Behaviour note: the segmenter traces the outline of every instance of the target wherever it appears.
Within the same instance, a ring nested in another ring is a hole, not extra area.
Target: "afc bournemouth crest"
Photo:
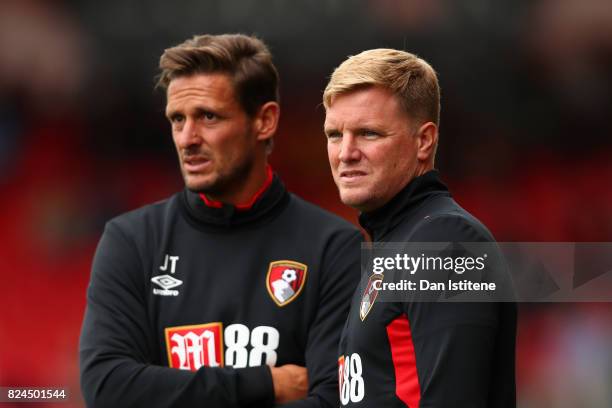
[[[373,274],[369,279],[360,303],[360,317],[363,322],[364,320],[371,309],[377,297],[378,293],[374,286],[374,282],[378,280],[383,281],[383,274]]]
[[[285,260],[275,261],[270,263],[268,273],[266,279],[266,286],[269,293],[276,304],[281,307],[286,305],[295,299],[303,289],[307,274],[307,266],[298,262]]]

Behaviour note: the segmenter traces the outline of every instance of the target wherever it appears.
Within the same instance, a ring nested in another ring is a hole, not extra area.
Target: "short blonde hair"
[[[399,99],[406,112],[417,120],[430,121],[438,125],[440,113],[440,91],[436,72],[426,61],[413,54],[404,51],[380,48],[365,51],[355,56],[351,56],[335,69],[323,94],[323,103],[326,109],[330,106],[335,96],[370,86],[382,86],[392,91]]]

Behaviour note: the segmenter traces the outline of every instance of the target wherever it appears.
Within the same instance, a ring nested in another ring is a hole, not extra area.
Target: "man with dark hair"
[[[440,93],[436,73],[427,62],[410,53],[389,49],[374,49],[352,56],[336,68],[324,92],[323,101],[326,111],[325,130],[328,140],[328,155],[332,173],[344,203],[361,211],[360,222],[379,248],[385,243],[474,242],[495,243],[494,238],[485,226],[456,203],[434,169],[440,107]],[[340,344],[339,371],[341,405],[346,406],[373,407],[515,407],[514,357],[515,353],[516,311],[514,303],[483,302],[445,303],[416,301],[380,302],[374,275],[364,275],[360,288],[355,293]],[[499,275],[506,291],[510,287],[508,274],[503,271]],[[416,296],[407,300],[428,298]]]
[[[266,161],[279,118],[278,75],[266,46],[256,38],[240,35],[202,35],[166,50],[161,58],[159,85],[167,89],[166,115],[170,123],[186,189],[164,201],[124,214],[108,222],[94,258],[80,345],[81,385],[87,406],[165,407],[169,406],[262,407],[288,402],[297,407],[329,407],[338,405],[335,354],[350,295],[359,276],[359,232],[348,223],[288,193]]]

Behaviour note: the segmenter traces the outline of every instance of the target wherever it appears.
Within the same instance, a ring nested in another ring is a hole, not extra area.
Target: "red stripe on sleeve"
[[[401,315],[387,325],[387,333],[390,346],[395,373],[396,385],[396,395],[410,408],[418,408],[421,396],[421,391],[417,373],[416,360],[414,346],[412,339],[410,324],[406,315]]]

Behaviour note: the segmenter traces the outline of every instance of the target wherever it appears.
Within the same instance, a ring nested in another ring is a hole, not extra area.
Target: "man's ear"
[[[276,132],[280,115],[280,105],[276,102],[270,101],[261,106],[255,117],[254,124],[254,128],[258,141],[264,141],[271,138]]]
[[[432,122],[426,122],[418,129],[416,134],[417,140],[417,158],[419,161],[426,162],[433,161],[438,141],[438,126]]]

